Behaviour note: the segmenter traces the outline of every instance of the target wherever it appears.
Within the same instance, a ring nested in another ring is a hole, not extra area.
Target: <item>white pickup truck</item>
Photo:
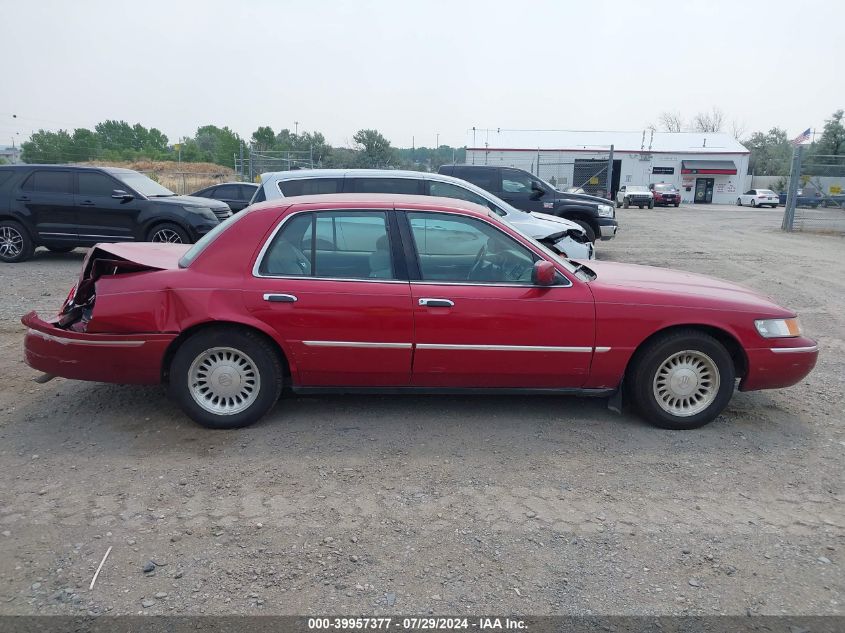
[[[616,208],[622,207],[627,208],[634,205],[641,209],[647,206],[650,209],[654,207],[654,200],[652,192],[646,186],[636,185],[622,185],[617,192],[616,201]]]

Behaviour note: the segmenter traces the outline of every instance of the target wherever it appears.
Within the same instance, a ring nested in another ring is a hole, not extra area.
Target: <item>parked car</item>
[[[645,207],[652,208],[654,207],[655,202],[653,193],[647,187],[639,185],[621,185],[617,193],[616,200],[616,208],[622,207],[629,208],[632,204],[641,209]]]
[[[824,206],[830,208],[845,208],[845,194],[829,194],[824,197]]]
[[[796,193],[796,206],[801,207],[818,208],[821,203],[821,198],[815,190],[805,193],[804,189],[798,189]],[[781,191],[778,195],[778,204],[785,207],[787,198],[787,192]]]
[[[261,185],[252,202],[256,202],[317,193],[397,193],[440,196],[465,200],[486,206],[528,235],[568,257],[576,259],[595,259],[594,245],[582,227],[575,223],[552,215],[520,211],[486,191],[465,181],[447,176],[416,171],[356,169],[322,170],[293,170],[261,174]]]
[[[211,428],[234,428],[254,423],[273,407],[286,387],[295,392],[572,394],[619,397],[621,387],[643,416],[659,427],[688,430],[709,422],[726,407],[738,377],[740,391],[786,387],[803,379],[816,364],[817,343],[802,335],[795,313],[748,288],[696,274],[610,262],[577,263],[561,258],[482,205],[440,197],[362,194],[301,197],[255,205],[218,226],[193,246],[171,244],[100,244],[84,260],[81,276],[57,316],[44,320],[33,311],[23,317],[25,362],[50,376],[127,384],[165,383],[190,418]]]
[[[0,167],[0,262],[13,263],[29,259],[36,247],[43,246],[54,252],[67,252],[79,246],[90,246],[99,242],[144,241],[185,243],[194,242],[232,214],[224,203],[218,201],[177,195],[145,175],[128,169],[63,165],[14,165]]]
[[[665,183],[650,183],[649,188],[653,197],[653,202],[655,206],[667,206],[672,205],[677,208],[681,201],[681,193],[673,184]]]
[[[208,198],[218,200],[225,203],[229,207],[232,212],[238,212],[245,208],[249,203],[259,186],[255,183],[235,182],[228,182],[207,187],[191,194],[190,196]]]
[[[768,206],[775,208],[778,204],[778,196],[774,191],[766,189],[752,189],[737,197],[737,205],[741,206],[746,205],[753,207],[759,207]]]
[[[614,237],[618,229],[618,225],[613,207],[607,199],[587,195],[563,192],[556,189],[538,177],[522,169],[484,165],[444,165],[439,168],[439,173],[465,180],[489,192],[513,206],[524,211],[545,213],[568,219],[582,226],[592,242],[597,239],[608,240]]]

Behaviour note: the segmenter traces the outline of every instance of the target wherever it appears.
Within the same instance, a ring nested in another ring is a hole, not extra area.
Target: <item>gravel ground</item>
[[[803,383],[787,390],[738,394],[720,419],[698,431],[668,432],[652,428],[631,414],[613,415],[600,400],[541,397],[290,397],[260,424],[247,430],[212,432],[193,425],[158,389],[56,381],[39,386],[21,359],[21,314],[33,307],[49,314],[59,306],[79,269],[82,251],[60,256],[40,251],[32,262],[0,269],[6,297],[0,306],[0,472],[0,614],[313,614],[336,613],[710,614],[842,614],[845,597],[845,514],[843,507],[845,340],[845,264],[842,237],[780,233],[781,211],[713,207],[620,211],[622,230],[617,239],[599,244],[599,258],[675,267],[714,275],[753,286],[800,312],[806,329],[823,347],[818,367]],[[88,583],[109,546],[112,550],[92,591]]]

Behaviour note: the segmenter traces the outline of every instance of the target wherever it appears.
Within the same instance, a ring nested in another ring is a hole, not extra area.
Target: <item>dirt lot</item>
[[[279,614],[347,613],[698,614],[845,614],[845,420],[845,241],[838,237],[780,233],[780,211],[712,207],[619,211],[623,229],[616,240],[599,244],[600,257],[709,273],[755,287],[800,312],[806,329],[823,349],[818,368],[804,383],[783,391],[737,394],[723,416],[702,430],[674,433],[651,428],[632,415],[613,415],[602,401],[544,397],[298,397],[286,399],[259,426],[234,432],[209,432],[188,421],[159,389],[54,381],[39,386],[21,360],[21,314],[32,307],[49,313],[58,307],[77,273],[83,253],[39,254],[33,262],[0,268],[5,296],[0,308],[0,471],[0,614],[98,613]],[[92,592],[87,587],[108,546],[114,547]]]

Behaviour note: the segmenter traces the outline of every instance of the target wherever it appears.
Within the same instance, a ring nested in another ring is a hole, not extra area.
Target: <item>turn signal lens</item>
[[[755,323],[756,328],[760,335],[766,338],[778,338],[795,337],[800,336],[801,332],[800,324],[798,318],[790,318],[788,319],[776,319],[756,320]]]

